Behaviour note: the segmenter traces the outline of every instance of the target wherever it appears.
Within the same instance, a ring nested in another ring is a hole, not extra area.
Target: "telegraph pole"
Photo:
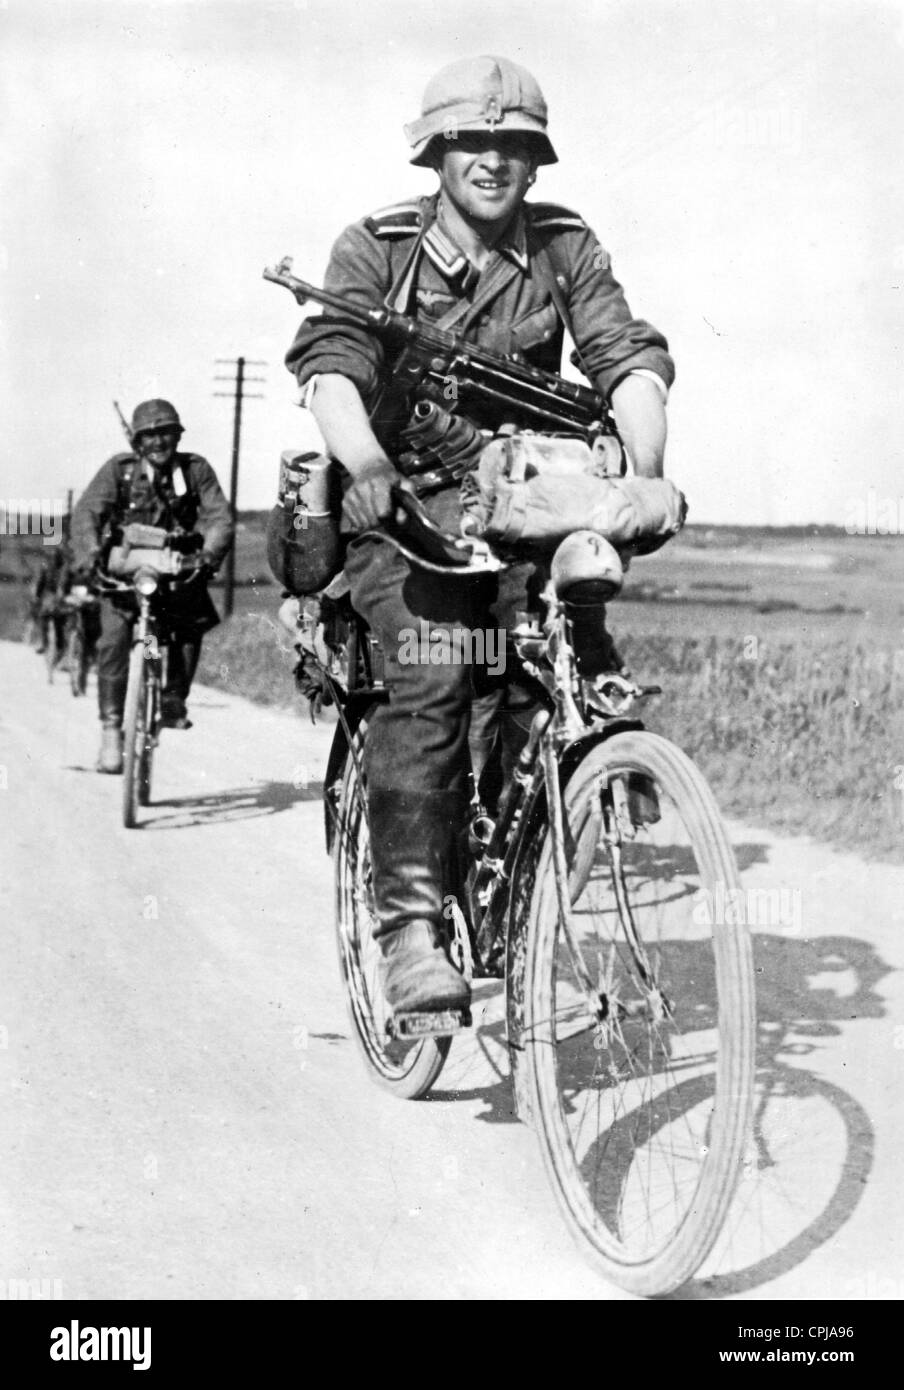
[[[252,393],[245,390],[245,382],[262,383],[265,377],[245,377],[245,366],[267,366],[266,362],[259,360],[249,360],[240,355],[237,359],[216,359],[216,365],[235,366],[235,377],[215,376],[214,381],[231,381],[235,389],[229,392],[215,391],[215,396],[231,396],[234,400],[234,421],[229,500],[233,524],[237,527],[238,519],[237,500],[241,426],[243,401],[246,396],[250,398],[263,398],[263,393]],[[227,618],[232,615],[234,602],[236,542],[226,556],[225,571],[224,611]]]

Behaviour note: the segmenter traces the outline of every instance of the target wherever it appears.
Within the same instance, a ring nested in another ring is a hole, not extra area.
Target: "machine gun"
[[[263,277],[290,290],[301,306],[310,299],[336,312],[346,322],[373,332],[398,354],[387,390],[391,413],[401,422],[403,406],[416,397],[433,399],[451,410],[450,400],[481,400],[492,404],[501,421],[509,417],[522,427],[588,436],[617,433],[606,398],[594,389],[481,347],[457,333],[428,326],[384,307],[366,308],[329,291],[311,285],[292,274],[292,258],[284,257],[275,267],[264,270]],[[387,398],[377,407],[385,415]]]

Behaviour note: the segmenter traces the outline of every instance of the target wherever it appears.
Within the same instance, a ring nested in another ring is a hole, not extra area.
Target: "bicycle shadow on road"
[[[478,1101],[485,1107],[474,1118],[484,1124],[512,1124],[517,1122],[507,1054],[503,981],[482,980],[475,983],[472,1010],[475,1028],[457,1039],[445,1067],[436,1085],[422,1103],[438,1102],[455,1103]]]
[[[193,828],[272,815],[287,811],[300,802],[322,802],[323,784],[314,780],[300,787],[291,782],[271,782],[221,791],[207,795],[154,799],[144,811],[140,828],[146,831]]]
[[[803,1058],[830,1060],[829,1050],[851,1022],[884,1019],[887,1010],[876,986],[891,970],[870,942],[847,936],[825,936],[805,940],[764,933],[753,934],[758,1016],[757,1077],[753,1127],[740,1185],[723,1231],[701,1274],[670,1297],[679,1301],[736,1296],[760,1287],[799,1266],[836,1236],[854,1215],[873,1165],[876,1133],[866,1108],[850,1091],[801,1064]]]
[[[668,1297],[680,1301],[719,1299],[757,1290],[802,1265],[841,1233],[856,1211],[873,1165],[876,1130],[863,1103],[835,1080],[820,1074],[822,1064],[837,1064],[838,1043],[851,1023],[884,1019],[887,1011],[877,985],[891,970],[870,942],[844,935],[800,939],[762,931],[753,935],[758,1002],[757,1069],[753,1125],[739,1187],[724,1227],[700,1275]],[[427,1102],[480,1102],[484,1108],[474,1118],[485,1124],[512,1124],[516,1119],[508,1069],[502,987],[486,982],[477,985],[474,1036],[457,1041],[442,1076]],[[615,1219],[622,1187],[632,1179],[632,1142],[638,1132],[637,1116],[631,1112],[589,1151],[585,1161],[592,1167],[599,1153],[609,1174],[597,1191],[603,1220]],[[681,1081],[672,1092],[671,1114],[705,1105],[712,1096],[712,1078]],[[698,981],[711,971],[711,956],[689,943],[684,968]],[[560,1063],[568,1072],[567,1050]]]

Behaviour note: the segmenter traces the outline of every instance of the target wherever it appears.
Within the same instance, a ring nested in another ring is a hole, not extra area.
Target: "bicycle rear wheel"
[[[334,849],[336,924],[339,954],[353,1035],[373,1081],[402,1099],[416,1099],[427,1093],[439,1075],[451,1045],[450,1037],[426,1038],[415,1041],[389,1038],[386,1027],[390,1014],[379,981],[380,949],[372,934],[376,919],[373,897],[369,833],[364,790],[358,773],[364,733],[363,724],[355,733],[353,753],[346,760],[336,814]]]
[[[572,940],[562,925],[557,895],[552,831],[543,826],[539,852],[525,858],[536,865],[530,901],[525,986],[526,1051],[532,1106],[547,1170],[571,1231],[608,1279],[639,1295],[663,1294],[685,1283],[704,1261],[724,1221],[739,1175],[752,1110],[755,1028],[753,972],[749,939],[738,904],[736,865],[714,801],[700,773],[681,751],[660,736],[632,730],[593,747],[570,776],[562,797]]]

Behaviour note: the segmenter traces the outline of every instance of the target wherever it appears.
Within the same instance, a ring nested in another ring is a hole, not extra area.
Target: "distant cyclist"
[[[41,567],[32,587],[30,607],[32,619],[37,624],[38,640],[36,649],[39,654],[50,648],[58,661],[64,647],[67,610],[62,602],[71,582],[71,556],[68,544],[64,539],[62,544],[48,548],[42,554]]]
[[[76,570],[83,573],[102,565],[110,542],[116,542],[123,526],[134,522],[163,528],[181,538],[197,537],[201,570],[193,582],[172,589],[164,599],[173,637],[169,650],[167,683],[163,698],[164,725],[179,729],[190,728],[186,703],[199,658],[202,636],[220,621],[206,586],[233,544],[234,528],[228,502],[208,461],[197,454],[176,451],[184,429],[174,405],[157,398],[137,405],[131,425],[133,451],[115,455],[104,464],[80,498],[72,517],[72,543]],[[98,698],[102,733],[97,771],[114,774],[123,772],[123,718],[132,630],[138,608],[132,595],[106,597],[102,605],[102,629],[98,649]]]

